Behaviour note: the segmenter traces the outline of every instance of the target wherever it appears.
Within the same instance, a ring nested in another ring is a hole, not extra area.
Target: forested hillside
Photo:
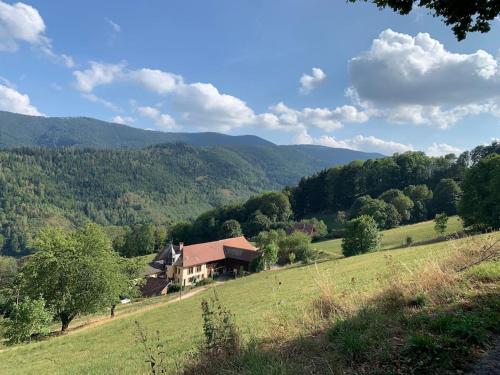
[[[69,148],[56,149],[44,148],[28,148],[0,151],[0,202],[1,246],[3,254],[18,255],[26,252],[32,237],[40,228],[50,224],[79,225],[87,219],[102,225],[131,225],[137,223],[152,223],[171,224],[177,221],[192,219],[202,212],[216,206],[242,200],[257,192],[282,189],[285,185],[296,183],[302,175],[312,173],[325,165],[321,162],[290,149],[278,149],[276,145],[194,147],[183,144],[167,144],[143,149],[125,150],[104,150]]]

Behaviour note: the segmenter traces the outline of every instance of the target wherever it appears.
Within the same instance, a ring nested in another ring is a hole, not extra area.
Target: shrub
[[[436,214],[434,221],[435,225],[434,227],[435,231],[441,235],[443,235],[446,231],[447,227],[448,217],[445,212],[440,214]]]
[[[363,215],[358,218],[349,221],[346,226],[345,236],[342,241],[342,251],[345,256],[350,256],[375,250],[379,247],[380,241],[380,234],[375,221],[371,216]]]
[[[168,293],[174,293],[180,291],[181,287],[182,286],[178,283],[173,283],[168,286]]]
[[[411,236],[407,236],[406,239],[406,246],[411,246],[413,243],[413,238]]]
[[[27,298],[25,300],[15,305],[9,317],[4,323],[6,327],[5,336],[8,340],[10,344],[14,344],[18,343],[31,341],[31,338],[36,335],[47,335],[50,331],[50,324],[52,321],[53,316],[45,307],[45,302],[42,297],[34,300]]]
[[[205,344],[203,350],[204,354],[213,357],[225,357],[239,352],[240,346],[240,335],[237,327],[234,321],[234,317],[230,311],[221,304],[216,293],[214,291],[214,297],[202,300],[201,304],[203,323],[203,331],[205,338]]]

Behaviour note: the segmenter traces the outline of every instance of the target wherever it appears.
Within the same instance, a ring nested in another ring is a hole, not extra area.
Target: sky
[[[0,110],[43,116],[86,116],[139,128],[179,132],[214,131],[234,135],[255,134],[278,144],[316,144],[389,154],[419,149],[431,155],[457,153],[500,138],[500,19],[493,20],[491,32],[485,34],[469,34],[464,41],[458,42],[450,29],[439,19],[418,8],[403,16],[362,1],[354,4],[339,0],[154,0],[143,2],[124,0],[49,1],[7,2],[0,0]]]

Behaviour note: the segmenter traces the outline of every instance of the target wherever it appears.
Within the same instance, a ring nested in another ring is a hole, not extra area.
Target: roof
[[[167,279],[159,278],[147,278],[145,284],[140,287],[142,296],[147,297],[161,295],[164,290],[168,287],[169,282]]]
[[[157,274],[163,271],[160,269],[152,262],[145,266],[145,268],[143,272],[143,276],[148,276]]]
[[[257,249],[247,241],[245,237],[241,236],[241,237],[232,238],[216,241],[184,246],[182,252],[182,266],[187,267],[207,263],[224,259],[227,257],[232,258],[231,254],[238,254],[242,261],[243,260],[253,258],[258,255]]]

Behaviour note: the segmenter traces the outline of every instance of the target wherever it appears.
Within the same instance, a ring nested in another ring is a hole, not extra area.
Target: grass
[[[182,361],[187,352],[196,348],[202,336],[200,305],[202,298],[213,292],[203,291],[189,299],[169,305],[164,304],[147,311],[138,311],[132,316],[117,318],[105,324],[47,340],[16,347],[3,349],[0,353],[0,374],[135,374],[146,373],[147,369],[141,349],[134,338],[135,320],[152,331],[159,331],[172,362]],[[387,260],[389,256],[406,270],[414,269],[426,261],[446,255],[452,247],[467,240],[461,239],[452,241],[388,251],[381,251],[348,258],[328,261],[319,264],[265,272],[226,282],[216,287],[219,298],[236,316],[236,322],[246,337],[263,337],[274,328],[271,317],[278,315],[286,320],[302,316],[304,310],[318,294],[318,273],[334,281],[337,289],[348,294],[355,292],[372,293],[377,291],[376,280],[387,273]],[[500,233],[492,234],[500,239]]]
[[[432,220],[423,222],[399,227],[383,231],[382,233],[381,250],[384,250],[398,248],[406,245],[406,239],[409,235],[412,239],[414,244],[434,239],[438,236],[434,229],[434,222]],[[342,253],[341,248],[342,239],[335,239],[313,243],[312,246],[318,250],[323,251],[335,257],[340,257]],[[458,216],[453,216],[449,218],[447,230],[444,235],[451,235],[462,230],[463,228],[462,222]]]

